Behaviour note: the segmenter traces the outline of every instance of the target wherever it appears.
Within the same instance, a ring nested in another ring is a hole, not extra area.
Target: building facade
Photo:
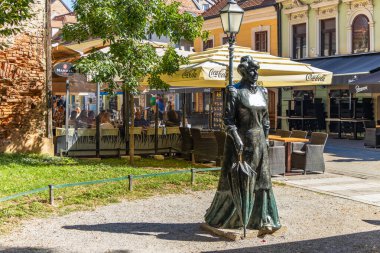
[[[238,1],[239,6],[245,10],[244,15],[240,30],[236,39],[236,45],[247,47],[257,51],[267,52],[273,55],[278,55],[278,38],[277,21],[278,11],[276,2],[271,0],[257,1],[248,0],[250,1]],[[216,47],[228,43],[228,39],[224,33],[223,30],[219,14],[220,10],[227,4],[228,0],[222,0],[217,2],[214,6],[207,10],[201,15],[205,18],[203,29],[209,31],[209,37],[207,41],[202,41],[200,38],[195,41],[194,46],[195,51],[198,52],[203,51],[209,48]],[[277,111],[278,89],[274,88],[269,89],[269,107],[271,124],[271,128],[275,128],[277,124]],[[196,101],[204,101],[202,92],[193,98],[195,101],[196,109],[201,111],[200,105],[202,104]]]
[[[26,21],[23,31],[16,35],[1,39],[9,45],[4,50],[0,51],[0,152],[51,152],[52,142],[48,137],[47,90],[47,67],[48,61],[46,48],[50,48],[50,41],[47,41],[46,30],[47,4],[46,0],[37,0],[31,5],[31,9],[35,14],[30,20]]]
[[[380,95],[375,88],[375,84],[366,88],[360,89],[362,80],[377,71],[380,67],[380,34],[379,30],[380,14],[380,0],[327,0],[323,1],[305,0],[276,0],[281,9],[280,23],[282,52],[282,56],[310,64],[313,66],[333,72],[334,76],[332,85],[326,86],[304,87],[283,89],[281,99],[282,128],[294,128],[296,124],[291,122],[287,119],[294,111],[297,103],[295,100],[309,99],[313,103],[317,99],[318,103],[322,103],[324,110],[320,111],[326,117],[325,126],[321,126],[319,130],[326,130],[330,132],[337,132],[345,128],[347,132],[351,132],[353,128],[363,128],[363,122],[380,120]],[[345,123],[340,123],[344,117]],[[355,87],[359,87],[358,91]]]

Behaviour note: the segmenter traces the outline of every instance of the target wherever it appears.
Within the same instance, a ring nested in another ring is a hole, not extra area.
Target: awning
[[[355,80],[350,87],[350,92],[355,93],[380,93],[380,71],[376,71],[378,72],[371,73],[364,76]]]
[[[170,88],[167,90],[150,90],[148,89],[143,92],[145,94],[164,94],[181,93],[209,93],[215,90],[215,89],[210,88],[206,88],[198,87],[200,88],[190,87],[182,87],[180,88]]]
[[[367,54],[339,56],[326,57],[322,58],[317,58],[301,60],[296,60],[299,62],[311,64],[313,67],[320,68],[333,72],[333,77],[332,84],[338,85],[345,84],[352,84],[358,80],[380,69],[380,53],[367,53]]]
[[[234,81],[239,81],[241,78],[236,69],[242,56],[250,55],[260,64],[259,77],[259,82],[266,87],[285,87],[294,86],[317,85],[330,85],[332,77],[331,72],[316,68],[308,64],[292,61],[287,58],[276,57],[266,53],[254,51],[249,48],[236,46],[234,53]],[[189,64],[181,66],[179,71],[172,75],[160,76],[165,82],[172,86],[203,87],[213,88],[226,86],[227,74],[227,70],[229,62],[229,56],[228,45],[224,45],[219,47],[211,48],[202,52],[191,54],[189,57]]]

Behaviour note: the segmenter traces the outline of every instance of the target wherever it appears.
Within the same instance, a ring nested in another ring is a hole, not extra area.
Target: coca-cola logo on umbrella
[[[313,81],[320,82],[324,82],[326,78],[326,75],[322,74],[307,74],[306,77],[306,81]]]
[[[215,79],[225,79],[227,75],[226,69],[214,70],[216,69],[211,69],[209,72],[209,77]]]

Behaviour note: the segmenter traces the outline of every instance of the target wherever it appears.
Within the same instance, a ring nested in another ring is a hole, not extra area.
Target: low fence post
[[[50,185],[48,186],[49,188],[49,204],[53,206],[54,204],[54,185]]]
[[[195,183],[195,178],[196,170],[195,169],[191,169],[191,185],[194,185]]]
[[[128,175],[129,183],[129,191],[133,191],[133,175]]]

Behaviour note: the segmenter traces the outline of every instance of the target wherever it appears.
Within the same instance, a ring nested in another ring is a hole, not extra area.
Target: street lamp
[[[228,36],[229,44],[229,85],[233,85],[233,56],[234,46],[236,39],[236,34],[239,32],[243,17],[245,11],[239,6],[235,0],[229,0],[227,4],[220,12],[220,16],[224,32]]]

